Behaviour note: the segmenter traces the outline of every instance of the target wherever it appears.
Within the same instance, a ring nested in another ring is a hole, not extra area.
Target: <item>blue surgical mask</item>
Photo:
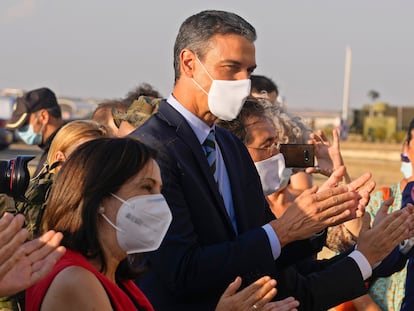
[[[20,138],[27,144],[32,145],[40,145],[42,142],[42,131],[39,133],[34,132],[33,125],[29,124],[17,130],[17,133]]]

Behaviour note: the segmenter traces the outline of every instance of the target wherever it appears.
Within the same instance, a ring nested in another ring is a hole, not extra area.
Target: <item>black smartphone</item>
[[[285,160],[285,167],[303,168],[310,167],[314,166],[314,144],[280,144],[280,151],[283,155]]]

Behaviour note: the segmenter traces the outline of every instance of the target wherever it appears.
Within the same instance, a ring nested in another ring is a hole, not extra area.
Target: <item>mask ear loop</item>
[[[208,96],[208,92],[205,91],[203,87],[201,87],[201,85],[197,82],[195,82],[197,81],[193,79],[195,78],[191,78],[191,79],[198,88]]]
[[[196,58],[198,62],[202,67],[207,74],[210,78],[213,82],[214,81],[213,77],[212,77],[205,67],[201,62],[197,55],[196,54]]]
[[[196,54],[196,59],[201,66],[205,72],[209,77],[213,82],[214,80],[203,64],[201,62],[197,55]],[[193,78],[191,78],[191,79],[197,87],[201,90],[208,96],[208,92]]]
[[[109,225],[115,229],[117,231],[122,232],[120,233],[125,233],[125,231],[120,228],[117,227],[104,213],[105,209],[103,207],[99,207],[99,209],[98,213],[107,221]]]
[[[112,193],[110,193],[111,195],[120,201],[126,204],[128,204],[125,200],[116,195]]]

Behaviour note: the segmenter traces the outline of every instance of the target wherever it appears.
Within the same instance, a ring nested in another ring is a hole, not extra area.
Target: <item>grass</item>
[[[341,144],[341,149],[346,167],[352,179],[356,178],[364,173],[369,172],[372,174],[372,178],[376,183],[377,187],[387,186],[400,180],[404,177],[400,171],[401,162],[400,155],[402,145],[398,143],[373,143],[358,141],[343,141]],[[318,175],[314,175],[315,184],[320,184],[327,179]]]

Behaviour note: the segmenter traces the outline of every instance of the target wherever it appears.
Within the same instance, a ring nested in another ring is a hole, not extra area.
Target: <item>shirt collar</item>
[[[192,129],[201,145],[205,141],[211,130],[215,130],[215,123],[211,128],[195,115],[184,107],[172,94],[167,98],[167,103],[169,104],[176,110],[181,114],[188,123]]]

